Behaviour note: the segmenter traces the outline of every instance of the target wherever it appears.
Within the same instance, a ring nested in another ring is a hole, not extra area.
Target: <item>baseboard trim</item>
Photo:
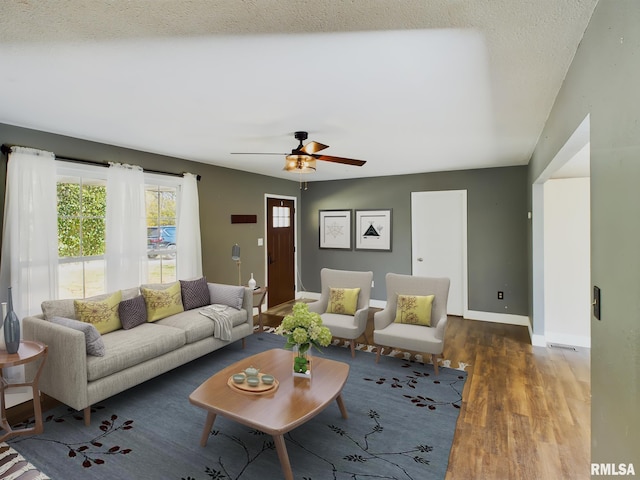
[[[532,336],[531,324],[528,316],[509,314],[505,314],[490,312],[483,312],[479,311],[465,310],[463,318],[472,320],[485,321],[499,323],[509,324],[528,327],[530,336]],[[318,300],[320,297],[320,293],[316,292],[302,291],[298,291],[296,295],[296,299],[309,299]],[[371,307],[384,309],[386,305],[386,301],[382,300],[370,299],[369,303]]]
[[[320,297],[320,293],[305,291],[298,291],[296,294],[295,298],[298,300],[304,299],[308,299],[319,300]]]
[[[585,348],[590,349],[591,345],[591,338],[587,336],[574,335],[570,334],[557,333],[553,332],[545,332],[544,338],[545,340],[545,346],[549,344],[557,344],[566,345]]]
[[[377,300],[371,299],[370,302],[370,306],[372,307],[384,309],[386,306],[386,301],[381,300]]]
[[[499,323],[530,327],[530,321],[528,316],[509,314],[505,314],[490,312],[486,312],[466,310],[464,313],[463,318],[473,320],[485,321]]]

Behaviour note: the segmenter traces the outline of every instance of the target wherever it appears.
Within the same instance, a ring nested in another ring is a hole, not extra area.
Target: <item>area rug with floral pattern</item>
[[[205,448],[198,446],[206,413],[188,402],[188,395],[215,372],[247,356],[284,345],[284,338],[268,333],[260,333],[247,337],[245,349],[237,342],[102,402],[93,408],[91,426],[84,426],[81,413],[62,406],[46,413],[44,434],[14,438],[8,444],[53,479],[127,479],[242,480],[282,478],[282,471],[271,436],[218,416]],[[329,346],[317,355],[348,363],[350,367],[349,377],[342,394],[349,416],[343,419],[335,402],[311,420],[285,435],[294,478],[306,480],[352,480],[379,479],[410,480],[443,479],[446,473],[455,427],[462,401],[462,393],[467,374],[463,370],[441,367],[436,377],[432,365],[384,354],[376,365],[375,354],[361,349],[353,359],[348,348]]]

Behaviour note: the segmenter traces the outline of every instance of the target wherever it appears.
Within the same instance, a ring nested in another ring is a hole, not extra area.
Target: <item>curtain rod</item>
[[[82,163],[96,166],[107,167],[109,166],[109,163],[102,162],[98,161],[58,156],[56,154],[56,159],[63,161],[67,161],[77,163]],[[173,176],[182,177],[184,173],[177,173],[143,168],[143,172],[152,173]],[[12,146],[4,144],[2,144],[1,148],[1,152],[7,156],[10,152]],[[201,177],[198,173],[196,177],[199,182],[201,179]]]

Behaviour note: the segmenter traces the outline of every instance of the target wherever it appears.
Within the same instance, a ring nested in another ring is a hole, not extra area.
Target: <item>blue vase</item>
[[[9,354],[17,353],[20,345],[20,323],[18,318],[13,309],[11,286],[8,290],[7,314],[4,320],[3,326],[6,349]]]

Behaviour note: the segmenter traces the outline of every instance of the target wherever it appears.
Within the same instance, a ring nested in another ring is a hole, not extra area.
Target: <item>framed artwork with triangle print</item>
[[[386,209],[384,210],[355,210],[355,241],[355,250],[367,250],[392,251],[392,209]]]

